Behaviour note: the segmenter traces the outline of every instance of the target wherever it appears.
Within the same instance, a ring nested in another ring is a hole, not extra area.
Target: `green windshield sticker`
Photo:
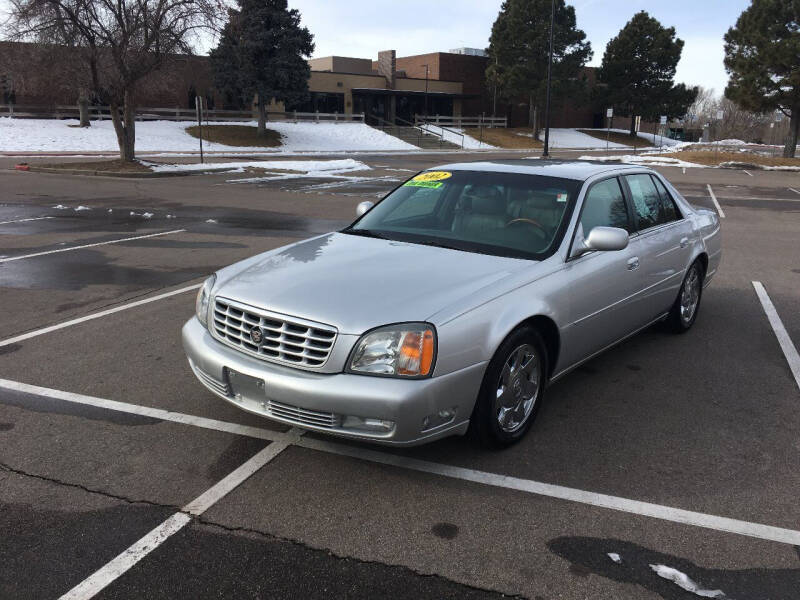
[[[438,188],[442,186],[444,182],[438,181],[440,182],[430,181],[420,181],[410,180],[403,184],[405,186],[417,187],[428,188]]]

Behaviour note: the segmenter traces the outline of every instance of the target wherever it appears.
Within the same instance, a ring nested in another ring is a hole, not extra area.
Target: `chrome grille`
[[[327,360],[333,346],[337,333],[335,328],[258,309],[223,298],[216,298],[214,306],[213,329],[217,338],[235,347],[263,359],[297,366],[316,367],[322,366]],[[260,328],[263,338],[259,345],[251,339],[251,331],[256,327]]]
[[[226,382],[218,380],[205,372],[196,365],[190,360],[190,365],[200,381],[213,391],[225,396],[231,396],[231,392],[229,386]]]
[[[341,418],[332,413],[306,409],[270,400],[267,403],[267,411],[273,416],[302,425],[308,425],[326,428],[333,428],[338,427],[341,423]]]

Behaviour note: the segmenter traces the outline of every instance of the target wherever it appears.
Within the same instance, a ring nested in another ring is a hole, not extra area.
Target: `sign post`
[[[637,148],[636,144],[641,125],[641,116],[636,116],[634,122],[635,124],[634,129],[635,135],[634,140],[632,140],[633,147],[635,156],[637,153]]]
[[[607,123],[607,145],[606,149],[608,155],[609,149],[609,143],[611,123],[613,118],[613,107],[609,107],[606,111]]]
[[[660,118],[660,123],[661,139],[659,145],[660,149],[663,145],[663,137],[667,122],[667,116],[663,114]],[[655,135],[654,137],[654,144],[655,142]]]
[[[199,95],[195,95],[195,104],[197,120],[199,131],[200,157],[200,162],[202,165],[204,161],[203,150],[202,125],[202,99]]]
[[[716,123],[721,122],[724,117],[724,110],[717,110],[716,116],[716,120],[714,124],[713,131],[712,129],[714,138],[718,138],[716,126]],[[715,139],[714,147],[716,152],[714,154],[715,158],[715,162],[718,158],[719,140]]]

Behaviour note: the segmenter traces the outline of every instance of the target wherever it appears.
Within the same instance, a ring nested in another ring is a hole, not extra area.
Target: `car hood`
[[[341,333],[358,334],[381,325],[407,321],[424,321],[441,309],[505,278],[531,264],[529,260],[501,257],[338,233],[331,233],[262,254],[222,270],[213,294],[272,311],[335,326]]]

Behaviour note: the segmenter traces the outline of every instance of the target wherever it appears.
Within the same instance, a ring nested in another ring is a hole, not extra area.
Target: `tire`
[[[546,348],[538,331],[531,326],[522,326],[510,334],[501,344],[487,367],[470,422],[470,434],[484,446],[497,449],[511,446],[524,437],[535,419],[541,404],[547,381],[548,359]],[[498,394],[502,388],[506,392]]]
[[[687,332],[695,322],[699,312],[703,289],[704,269],[700,261],[696,260],[687,271],[676,299],[667,318],[667,324],[670,330],[679,334]]]

